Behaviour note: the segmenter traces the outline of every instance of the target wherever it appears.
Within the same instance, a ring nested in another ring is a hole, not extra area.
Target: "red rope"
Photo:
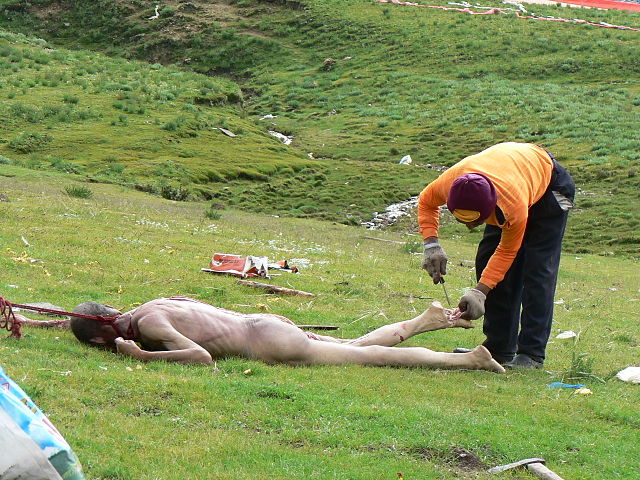
[[[14,313],[12,309],[12,304],[8,301],[1,297],[0,298],[0,329],[5,329],[12,333],[9,337],[18,339],[22,338],[21,325],[20,321],[16,318]]]
[[[102,325],[107,325],[111,326],[118,336],[127,339],[133,338],[133,328],[130,323],[126,337],[122,332],[119,327],[115,324],[115,320],[121,317],[120,315],[114,316],[90,315],[46,308],[14,303],[0,297],[0,329],[6,329],[11,332],[10,337],[21,339],[21,326],[20,322],[15,316],[13,312],[12,307],[30,310],[43,313],[50,313],[60,315],[72,316],[94,320],[98,322]]]

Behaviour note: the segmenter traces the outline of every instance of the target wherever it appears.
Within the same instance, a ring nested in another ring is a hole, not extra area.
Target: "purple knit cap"
[[[467,210],[478,211],[480,214],[480,219],[484,221],[489,217],[496,207],[497,198],[495,188],[491,181],[482,174],[474,173],[468,173],[457,178],[452,184],[447,201],[447,207],[452,213],[456,210]]]

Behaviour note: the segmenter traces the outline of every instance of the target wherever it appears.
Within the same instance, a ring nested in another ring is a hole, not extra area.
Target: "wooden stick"
[[[291,295],[298,295],[310,297],[316,297],[317,295],[312,293],[306,292],[299,290],[273,285],[253,281],[243,280],[237,280],[237,284],[258,288],[262,288],[275,293],[279,293]]]
[[[376,237],[368,236],[361,236],[360,238],[385,242],[391,243],[404,245],[407,242],[392,240],[388,239],[384,239]]]
[[[393,297],[414,298],[412,299],[429,299],[433,301],[434,297],[429,297],[416,295],[410,294],[393,293],[388,295],[388,296]]]
[[[541,463],[532,463],[527,465],[527,469],[539,478],[545,480],[563,480],[561,477]]]
[[[340,328],[339,326],[327,325],[296,325],[298,328],[305,329],[327,330],[336,330]]]

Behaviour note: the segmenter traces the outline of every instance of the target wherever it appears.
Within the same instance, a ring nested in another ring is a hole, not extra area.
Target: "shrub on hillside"
[[[42,148],[52,141],[53,137],[48,134],[41,134],[37,132],[25,133],[11,140],[8,144],[9,148],[19,153],[31,153]]]
[[[190,196],[190,190],[181,186],[167,185],[163,185],[160,189],[160,194],[163,198],[176,201],[187,201]]]
[[[68,196],[78,198],[92,198],[93,194],[92,190],[84,186],[80,186],[70,185],[65,187],[64,191]]]
[[[72,104],[78,104],[79,102],[79,98],[75,96],[67,94],[64,94],[63,98],[63,102],[65,103]]]
[[[71,163],[61,159],[50,159],[50,165],[55,169],[67,173],[77,174],[80,173],[80,169],[75,165]]]
[[[225,206],[219,203],[214,202],[210,206],[208,210],[206,210],[204,214],[206,218],[213,220],[218,220],[220,219],[222,215],[221,210],[222,210],[226,207]]]

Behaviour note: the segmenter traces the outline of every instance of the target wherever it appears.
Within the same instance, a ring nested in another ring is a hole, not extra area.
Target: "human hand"
[[[481,291],[475,288],[473,288],[463,295],[459,302],[458,307],[462,312],[461,318],[467,320],[473,320],[477,319],[483,315],[485,311],[484,304],[487,296]]]
[[[132,340],[125,340],[121,337],[116,337],[115,341],[117,353],[133,356],[140,351],[141,351],[137,344]]]
[[[433,280],[434,284],[438,284],[440,281],[443,275],[446,275],[446,266],[448,258],[444,251],[438,242],[424,244],[424,250],[422,268],[426,270]]]

